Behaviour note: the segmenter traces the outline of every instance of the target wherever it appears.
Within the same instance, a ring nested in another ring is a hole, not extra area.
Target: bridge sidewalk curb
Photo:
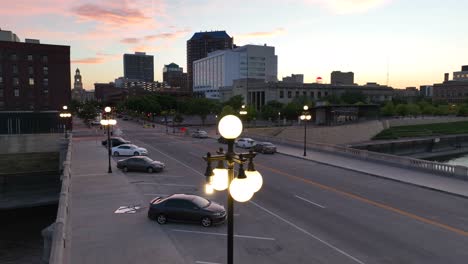
[[[375,177],[392,181],[397,182],[403,183],[418,187],[435,191],[464,198],[468,198],[468,196],[456,193],[431,187],[424,185],[392,178],[377,174],[368,172],[366,171],[342,166],[331,163],[316,160],[298,155],[291,154],[278,151],[277,153],[281,155],[297,158],[314,162],[324,165],[332,166],[332,167],[344,169],[360,173],[362,173]]]

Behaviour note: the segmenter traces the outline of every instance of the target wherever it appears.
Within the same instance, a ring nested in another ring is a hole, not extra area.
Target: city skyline
[[[461,35],[463,23],[468,21],[463,12],[468,4],[449,0],[442,3],[434,1],[358,0],[292,0],[288,1],[264,0],[251,1],[248,6],[227,6],[224,1],[205,0],[201,1],[166,1],[162,0],[144,1],[82,1],[78,3],[59,0],[43,0],[33,1],[20,0],[4,3],[0,14],[2,18],[1,29],[15,32],[23,42],[25,38],[35,38],[46,44],[71,45],[71,72],[80,67],[85,89],[93,89],[94,82],[109,82],[123,75],[123,54],[138,51],[153,55],[155,80],[161,81],[163,65],[175,62],[186,70],[186,41],[197,31],[224,30],[233,37],[235,45],[256,44],[267,44],[276,48],[278,59],[278,78],[292,74],[304,74],[304,82],[314,82],[319,75],[328,83],[332,71],[354,71],[356,83],[376,82],[386,84],[389,72],[389,85],[395,88],[402,88],[443,82],[443,73],[458,71],[461,65],[468,64],[468,54],[461,49],[468,44],[468,36]]]

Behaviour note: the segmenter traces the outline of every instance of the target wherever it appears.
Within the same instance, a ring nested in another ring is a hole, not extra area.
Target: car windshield
[[[202,208],[208,207],[211,202],[208,200],[204,198],[200,197],[196,197],[191,201],[194,203],[199,207]]]

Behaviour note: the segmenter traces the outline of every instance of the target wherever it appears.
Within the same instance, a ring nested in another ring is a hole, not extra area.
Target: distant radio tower
[[[389,59],[387,56],[387,73],[386,86],[390,85],[389,84]]]

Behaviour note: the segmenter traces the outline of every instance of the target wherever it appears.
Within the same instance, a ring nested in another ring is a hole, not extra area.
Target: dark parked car
[[[135,156],[137,157],[133,157],[122,160],[117,161],[117,167],[122,170],[126,172],[129,171],[146,171],[149,173],[157,172],[161,172],[165,167],[165,164],[159,161],[155,161],[145,156]]]
[[[120,137],[111,137],[111,139],[112,147],[119,146],[123,144],[130,144],[131,142]],[[107,139],[102,141],[102,145],[107,146]]]
[[[164,224],[168,221],[195,223],[200,223],[203,227],[208,227],[214,224],[223,223],[226,219],[226,212],[223,206],[199,196],[182,194],[174,194],[167,197],[157,197],[150,202],[148,213],[148,217],[153,220],[155,220],[160,224]]]
[[[257,143],[254,147],[254,151],[266,154],[266,153],[270,154],[274,154],[276,151],[276,146],[273,144],[269,142],[257,142]]]

